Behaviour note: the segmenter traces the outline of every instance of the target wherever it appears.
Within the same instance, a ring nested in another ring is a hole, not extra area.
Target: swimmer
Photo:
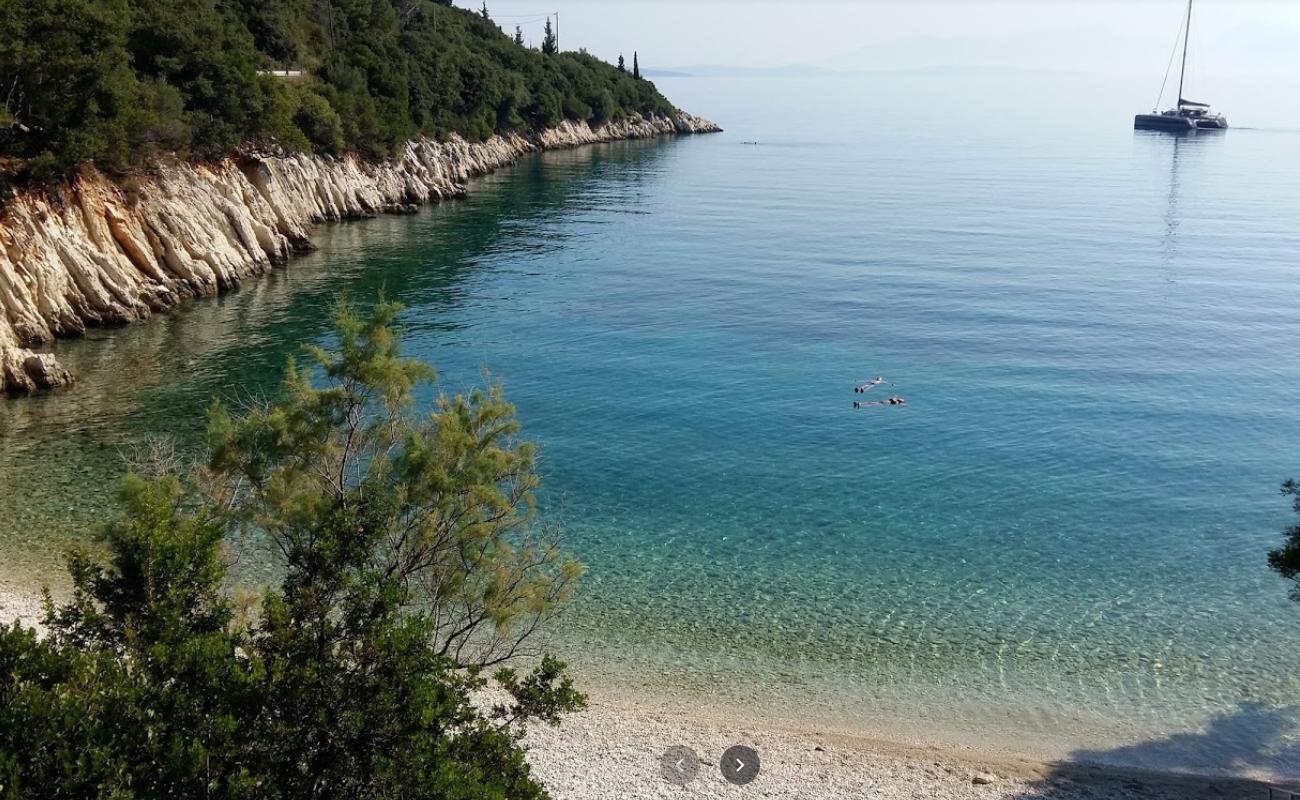
[[[854,391],[858,393],[864,393],[877,386],[886,383],[885,379],[880,376],[876,376],[869,381],[861,385],[855,387]]]
[[[857,409],[876,406],[901,406],[906,405],[906,399],[898,396],[893,396],[882,401],[867,402],[861,401],[854,401],[853,407]]]

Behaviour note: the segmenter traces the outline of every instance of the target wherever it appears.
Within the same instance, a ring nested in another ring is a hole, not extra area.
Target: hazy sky
[[[766,66],[806,63],[848,68],[882,69],[968,63],[1123,72],[1164,67],[1185,6],[1180,0],[1019,0],[1015,2],[985,2],[978,0],[841,0],[832,2],[750,0],[488,0],[489,12],[508,32],[521,22],[528,40],[540,42],[543,14],[559,11],[562,47],[569,50],[582,46],[611,61],[620,52],[640,51],[643,66],[666,68],[700,64]],[[1245,0],[1200,0],[1195,7],[1192,54],[1201,68],[1218,72],[1300,72],[1300,0],[1249,2]],[[478,7],[478,2],[457,0],[458,5]]]

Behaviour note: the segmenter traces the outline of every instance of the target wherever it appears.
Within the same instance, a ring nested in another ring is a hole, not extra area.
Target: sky
[[[528,40],[540,43],[544,15],[559,12],[561,45],[566,50],[580,47],[609,60],[638,50],[643,68],[671,69],[706,64],[753,67],[807,64],[842,69],[880,70],[973,65],[1131,74],[1163,72],[1172,50],[1186,5],[1180,0],[860,0],[816,1],[718,0],[488,0],[489,14],[510,33],[520,23]],[[1195,4],[1192,44],[1193,67],[1221,74],[1300,75],[1300,0],[1201,0]],[[458,5],[479,8],[475,0],[456,0]]]

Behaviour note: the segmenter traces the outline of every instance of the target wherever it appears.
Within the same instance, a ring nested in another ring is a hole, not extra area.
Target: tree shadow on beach
[[[1251,798],[1269,799],[1269,784],[1237,777],[1246,774],[1266,774],[1288,779],[1272,785],[1300,793],[1300,709],[1271,707],[1246,701],[1231,711],[1213,717],[1201,731],[1183,733],[1110,749],[1085,749],[1072,752],[1066,760],[1055,765],[1027,791],[1016,796],[1014,800],[1079,800],[1083,798],[1170,798],[1244,800]]]

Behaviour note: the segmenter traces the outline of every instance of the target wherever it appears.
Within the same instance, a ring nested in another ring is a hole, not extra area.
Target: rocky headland
[[[568,121],[533,136],[510,134],[474,144],[456,136],[442,142],[425,138],[407,143],[396,158],[372,163],[357,158],[248,152],[214,163],[198,164],[176,161],[157,164],[149,174],[120,182],[90,171],[64,185],[56,197],[44,191],[21,192],[0,210],[0,390],[16,394],[70,384],[75,378],[50,352],[40,351],[58,338],[81,335],[91,326],[132,322],[172,308],[189,299],[219,293],[311,246],[310,227],[318,222],[413,211],[418,205],[464,194],[466,180],[509,164],[528,152],[619,140],[720,131],[714,123],[680,112],[670,116],[634,117],[596,127]]]

